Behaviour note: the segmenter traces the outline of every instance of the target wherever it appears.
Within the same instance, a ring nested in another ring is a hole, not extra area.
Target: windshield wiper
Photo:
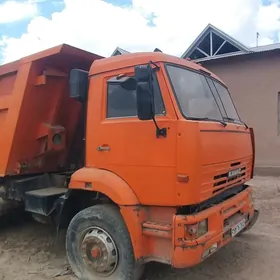
[[[200,117],[202,118],[196,117],[189,117],[187,118],[191,120],[195,120],[210,121],[217,122],[221,123],[225,128],[227,125],[227,123],[221,120],[212,119],[207,117]]]
[[[244,125],[247,130],[249,128],[247,124],[244,122],[240,120],[238,120],[228,117],[224,117],[225,120],[236,122],[239,122]]]

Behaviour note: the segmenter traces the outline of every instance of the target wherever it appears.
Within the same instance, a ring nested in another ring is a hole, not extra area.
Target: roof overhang
[[[209,23],[206,27],[199,35],[190,46],[183,54],[181,57],[184,58],[189,58],[193,59],[192,54],[196,51],[200,52],[202,57],[212,57],[220,54],[218,52],[222,52],[226,45],[227,46],[231,46],[233,50],[233,52],[241,52],[245,53],[250,52],[250,49],[246,46],[232,37],[227,34],[214,26],[210,24]],[[208,51],[200,49],[199,46],[206,40],[210,40],[209,44],[209,49]],[[214,49],[213,44],[214,37],[219,38],[220,42],[221,42],[216,49]]]

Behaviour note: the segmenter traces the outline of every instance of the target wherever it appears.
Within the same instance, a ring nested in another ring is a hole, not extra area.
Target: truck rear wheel
[[[73,271],[79,279],[88,280],[111,280],[115,279],[122,280],[137,280],[142,276],[143,270],[143,266],[136,264],[130,237],[124,221],[118,208],[113,205],[97,205],[85,209],[79,212],[72,220],[68,228],[66,238],[66,248],[69,262]]]

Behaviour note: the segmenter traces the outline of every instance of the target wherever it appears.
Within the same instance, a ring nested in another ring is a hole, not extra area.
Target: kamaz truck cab
[[[130,54],[108,58],[104,58],[64,45],[21,60],[14,65],[0,67],[0,120],[3,124],[0,151],[1,194],[4,199],[20,203],[39,220],[48,217],[59,227],[67,226],[66,247],[68,258],[73,271],[80,279],[137,280],[141,277],[146,262],[155,261],[168,264],[178,268],[186,268],[200,263],[232,240],[237,235],[252,227],[259,215],[252,202],[252,188],[245,183],[253,177],[254,161],[254,132],[240,119],[226,86],[217,76],[195,63],[159,52]]]

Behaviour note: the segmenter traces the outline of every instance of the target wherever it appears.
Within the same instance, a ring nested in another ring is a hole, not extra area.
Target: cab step
[[[55,209],[56,203],[60,196],[64,195],[67,191],[67,188],[51,187],[47,188],[45,188],[26,192],[25,195],[25,211],[31,212],[37,214],[43,215],[45,216],[49,216],[53,211]]]

